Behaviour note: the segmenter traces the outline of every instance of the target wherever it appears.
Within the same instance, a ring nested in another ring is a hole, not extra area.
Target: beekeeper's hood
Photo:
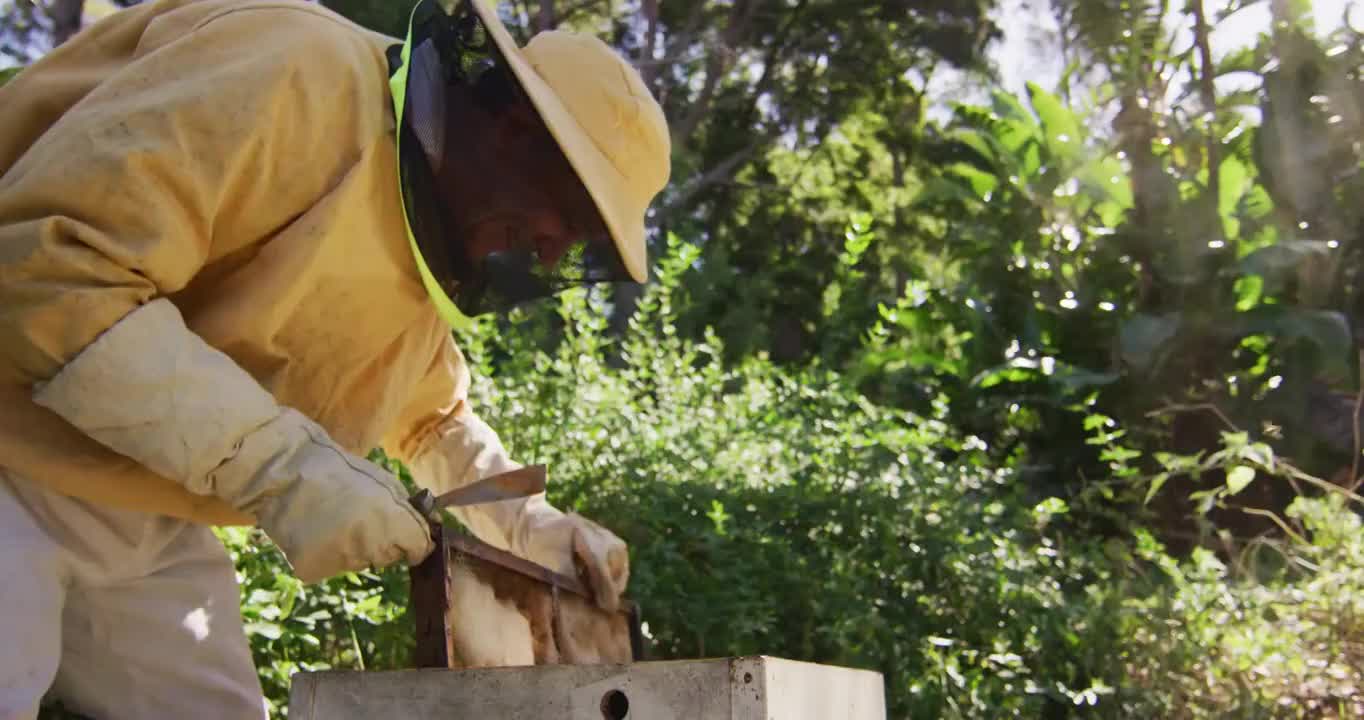
[[[422,280],[444,319],[459,328],[471,317],[551,294],[567,286],[596,282],[645,281],[647,272],[644,220],[647,207],[670,175],[670,142],[664,114],[635,69],[597,38],[558,30],[537,34],[525,48],[519,48],[486,0],[455,0],[450,11],[434,0],[421,0],[413,11],[406,43],[390,52],[392,95],[398,120],[399,177],[410,240]],[[550,268],[538,260],[530,243],[522,242],[477,257],[467,239],[459,236],[455,210],[437,189],[434,164],[460,162],[462,138],[446,137],[446,84],[467,83],[471,88],[483,74],[509,69],[545,124],[601,214],[597,232],[581,227],[569,252]]]

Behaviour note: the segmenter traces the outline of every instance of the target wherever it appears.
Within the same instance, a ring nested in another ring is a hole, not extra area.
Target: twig
[[[1247,514],[1268,518],[1273,522],[1287,535],[1293,538],[1295,541],[1306,544],[1306,539],[1296,532],[1275,513],[1263,509],[1234,505],[1234,507]]]
[[[750,159],[767,142],[768,136],[764,135],[747,146],[734,153],[708,170],[693,177],[684,183],[678,193],[659,213],[663,215],[669,214],[676,209],[682,207],[703,189],[713,183],[730,179],[742,164]]]
[[[1352,501],[1364,505],[1364,499],[1352,489],[1343,487],[1313,476],[1299,469],[1290,463],[1281,460],[1276,465],[1286,471],[1289,477],[1298,479],[1325,491],[1339,494]]]
[[[1240,432],[1240,428],[1233,423],[1215,404],[1209,403],[1199,404],[1172,404],[1146,413],[1146,417],[1153,418],[1174,413],[1204,411],[1213,413],[1230,429],[1235,432]]]
[[[1361,445],[1361,437],[1360,416],[1361,410],[1364,406],[1364,350],[1359,350],[1358,355],[1359,378],[1358,382],[1360,386],[1357,392],[1352,415],[1353,451],[1349,489],[1353,491],[1359,488],[1361,481],[1359,474],[1359,462],[1362,450]]]
[[[1282,474],[1297,489],[1294,481],[1301,481],[1327,492],[1335,493],[1364,506],[1364,497],[1355,492],[1357,487],[1348,488],[1327,481],[1312,475],[1298,468],[1291,463],[1280,458],[1275,461],[1275,468],[1270,474]],[[1148,412],[1146,416],[1150,418],[1180,412],[1204,411],[1213,413],[1229,428],[1237,433],[1241,431],[1216,405],[1209,403],[1200,404],[1176,404]],[[1357,397],[1357,408],[1364,399],[1364,389]],[[1359,432],[1357,428],[1356,433],[1356,447],[1359,448]],[[1355,426],[1358,428],[1358,419]]]
[[[706,73],[703,86],[687,115],[683,116],[671,132],[673,144],[677,146],[684,145],[703,120],[710,113],[712,100],[723,76],[728,73],[739,54],[737,50],[743,38],[756,7],[756,2],[745,2],[741,1],[734,5],[729,15],[729,21],[721,33],[718,42],[711,49],[706,64]]]

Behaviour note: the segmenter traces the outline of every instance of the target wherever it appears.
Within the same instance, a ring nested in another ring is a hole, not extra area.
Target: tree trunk
[[[59,46],[81,29],[84,0],[52,0],[48,10],[49,15],[53,21],[53,47]]]
[[[538,33],[554,29],[556,22],[554,0],[540,0],[539,7],[539,11],[536,23]]]

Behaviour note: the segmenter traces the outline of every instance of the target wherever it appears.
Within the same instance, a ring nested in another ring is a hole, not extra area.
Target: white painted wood
[[[753,716],[762,720],[809,719],[820,718],[830,720],[837,718],[883,720],[886,716],[883,678],[879,673],[782,660],[767,659],[763,664],[766,702],[765,714]]]
[[[466,670],[426,670],[299,673],[294,676],[289,713],[291,720],[326,720],[459,718],[463,720],[540,720],[547,717],[568,720],[886,720],[883,680],[879,673],[761,657],[652,662],[625,665],[554,665]],[[618,714],[627,702],[629,712]]]

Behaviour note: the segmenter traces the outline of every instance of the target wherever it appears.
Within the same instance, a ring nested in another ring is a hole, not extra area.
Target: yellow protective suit
[[[169,296],[195,332],[234,359],[281,402],[317,420],[344,447],[361,455],[382,441],[398,457],[412,458],[431,428],[466,414],[467,371],[444,323],[432,309],[408,250],[398,194],[384,48],[393,40],[366,32],[319,8],[296,3],[210,1],[155,3],[122,12],[33,66],[0,91],[0,379],[7,395],[0,404],[0,464],[69,494],[113,505],[215,523],[251,521],[215,500],[191,495],[177,483],[141,472],[30,401],[32,383],[49,378],[105,329],[152,297]]]
[[[237,363],[279,401],[316,420],[343,448],[360,455],[378,445],[417,468],[419,483],[439,489],[510,464],[495,435],[472,414],[466,401],[469,376],[464,360],[425,292],[409,249],[397,186],[393,118],[384,50],[395,40],[369,32],[314,4],[260,0],[166,0],[125,10],[86,31],[0,88],[0,465],[57,491],[103,504],[215,524],[249,524],[253,519],[212,497],[197,495],[100,445],[31,399],[32,392],[125,315],[159,296],[174,302],[191,330]],[[541,499],[485,507],[470,523],[487,540],[524,551],[536,543],[611,546],[607,583],[621,589],[627,572],[618,539],[574,533]]]

